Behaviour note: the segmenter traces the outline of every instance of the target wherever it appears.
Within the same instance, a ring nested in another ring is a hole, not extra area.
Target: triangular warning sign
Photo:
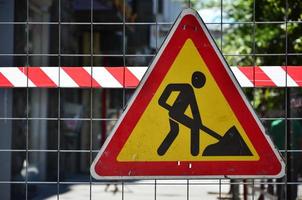
[[[127,108],[116,124],[110,136],[95,159],[91,167],[91,173],[96,179],[111,178],[128,178],[195,177],[279,177],[284,175],[284,163],[271,141],[264,133],[264,129],[256,115],[246,99],[231,71],[210,35],[205,25],[196,12],[191,9],[186,9],[181,13],[133,96]]]

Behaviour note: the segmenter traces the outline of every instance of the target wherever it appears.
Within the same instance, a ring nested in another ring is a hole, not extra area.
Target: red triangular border
[[[99,179],[131,179],[177,177],[177,178],[200,177],[278,177],[284,176],[284,163],[271,141],[264,133],[264,129],[260,122],[244,95],[241,89],[209,33],[205,25],[197,13],[197,12],[191,9],[185,9],[180,15],[171,30],[168,36],[133,96],[126,110],[118,121],[110,136],[95,159],[91,167],[91,173],[94,178]],[[165,76],[185,42],[189,38],[193,41],[203,59],[222,92],[260,157],[259,161],[212,161],[174,162],[118,162],[116,159],[131,133]]]

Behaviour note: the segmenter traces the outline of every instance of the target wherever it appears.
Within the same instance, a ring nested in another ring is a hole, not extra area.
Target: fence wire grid
[[[277,133],[273,140],[286,161],[286,176],[280,179],[226,179],[174,180],[98,181],[92,178],[89,171],[90,165],[118,118],[125,108],[128,100],[135,89],[123,88],[100,89],[94,88],[60,88],[60,69],[59,74],[59,88],[30,88],[28,78],[26,88],[0,88],[0,163],[0,199],[123,199],[283,199],[302,199],[301,177],[302,167],[302,88],[277,87],[273,88],[242,88],[270,135]],[[16,67],[49,66],[53,67],[98,66],[123,66],[146,67],[155,55],[174,21],[182,9],[190,7],[198,10],[227,61],[231,66],[290,66],[302,64],[302,39],[299,35],[302,30],[301,18],[302,3],[293,1],[272,0],[268,1],[218,0],[199,1],[167,0],[74,0],[70,1],[62,0],[39,1],[35,0],[0,0],[0,67]],[[123,73],[123,83],[127,80]]]

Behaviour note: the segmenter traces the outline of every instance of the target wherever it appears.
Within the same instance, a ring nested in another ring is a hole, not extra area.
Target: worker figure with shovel
[[[158,104],[169,111],[169,118],[170,130],[169,132],[157,150],[157,154],[161,156],[165,154],[176,138],[179,133],[179,123],[189,128],[191,132],[190,145],[190,151],[192,156],[196,156],[199,154],[200,146],[200,129],[218,140],[217,144],[213,144],[208,146],[203,153],[203,156],[210,156],[233,155],[252,155],[235,126],[233,126],[222,136],[210,129],[203,125],[201,119],[193,87],[196,88],[201,88],[205,85],[206,81],[206,76],[201,72],[197,71],[192,74],[191,85],[187,83],[182,83],[168,84],[164,90],[158,101]],[[172,105],[169,105],[167,102],[172,92],[179,92],[178,96]],[[192,118],[186,115],[185,113],[188,108],[190,108],[192,114]]]

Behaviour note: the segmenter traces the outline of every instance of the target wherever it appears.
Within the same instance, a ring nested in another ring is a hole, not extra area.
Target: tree
[[[259,1],[247,0],[236,0],[229,3],[223,4],[229,19],[232,19],[236,22],[248,22],[248,23],[232,25],[226,32],[223,51],[234,54],[249,54],[253,53],[260,54],[285,54],[286,50],[286,37],[288,42],[287,49],[287,53],[302,53],[302,37],[301,33],[302,29],[302,25],[293,21],[302,21],[302,16],[301,12],[302,6],[302,1],[295,1],[293,0],[288,3],[288,8],[285,0],[263,0]],[[255,60],[250,57],[242,57],[236,61],[253,64],[254,61],[256,63],[254,64],[275,65],[285,64],[285,56],[256,56]],[[298,57],[288,59],[288,64],[294,65],[301,64],[302,59]],[[288,21],[287,25],[285,22],[286,18]],[[256,24],[252,24],[255,19]]]
[[[241,56],[227,57],[228,62],[234,62],[238,65],[302,65],[302,60],[301,56],[293,55],[287,55],[293,53],[302,53],[302,24],[300,23],[302,19],[302,1],[288,0],[235,0],[224,5],[227,11],[228,17],[236,22],[247,22],[249,23],[235,24],[229,27],[226,31],[223,42],[223,49],[224,53],[237,54],[252,54],[252,56]],[[259,89],[245,89],[246,94],[253,102],[255,108],[260,115],[268,117],[286,117],[290,117],[297,109],[290,109],[287,104],[291,99],[292,89],[287,90],[279,88],[263,88]],[[274,141],[286,145],[288,149],[292,149],[294,141],[301,140],[296,134],[301,131],[294,128],[295,124],[299,124],[301,122],[286,120],[283,124],[284,129],[277,127],[282,136]],[[287,164],[287,180],[294,182],[297,178],[297,172],[296,168],[300,165],[297,161],[301,160],[301,155],[295,154],[286,154]],[[287,199],[296,199],[297,195],[297,185],[288,185],[287,190]],[[284,194],[284,190],[279,187],[278,192],[279,197],[282,198]],[[283,112],[276,115],[272,115],[272,111],[278,110]],[[277,131],[269,132],[276,137]],[[301,95],[301,89],[295,95]],[[284,101],[287,95],[288,100]],[[286,134],[284,132],[286,126]]]
[[[227,19],[234,22],[244,22],[242,23],[235,23],[231,25],[225,26],[223,36],[223,53],[228,54],[244,55],[242,56],[227,56],[226,58],[230,65],[257,65],[261,66],[297,65],[302,65],[302,56],[286,55],[286,53],[302,53],[302,25],[296,21],[302,21],[302,1],[289,0],[288,2],[283,0],[253,0],[235,0],[233,1],[225,1],[223,8],[227,15]],[[266,110],[280,109],[284,107],[284,90],[273,88],[268,88],[264,89],[256,90],[253,93],[251,88],[245,90],[246,94],[252,99],[256,109],[261,112],[261,106],[265,103]]]

